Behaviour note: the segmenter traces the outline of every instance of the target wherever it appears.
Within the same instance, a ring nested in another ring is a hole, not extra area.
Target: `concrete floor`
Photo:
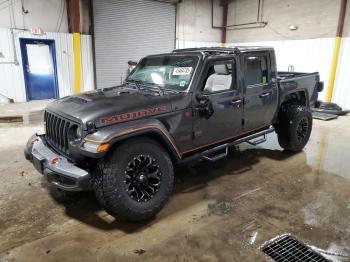
[[[267,261],[259,248],[264,242],[280,234],[289,233],[321,252],[325,256],[335,261],[350,261],[350,117],[342,117],[330,122],[314,121],[314,127],[311,138],[304,151],[297,154],[290,154],[282,151],[277,142],[275,134],[270,134],[268,142],[258,147],[242,145],[239,151],[231,153],[229,157],[214,164],[204,163],[181,168],[176,173],[175,192],[165,207],[153,222],[135,224],[121,223],[100,209],[91,193],[81,193],[74,196],[65,204],[56,203],[48,192],[46,183],[29,162],[24,159],[22,150],[28,137],[33,133],[42,130],[39,113],[31,113],[33,121],[22,124],[0,124],[0,261],[92,261],[96,260],[111,261]]]

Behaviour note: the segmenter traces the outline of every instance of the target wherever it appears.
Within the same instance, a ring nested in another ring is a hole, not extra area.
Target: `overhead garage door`
[[[119,84],[126,78],[127,62],[130,60],[137,61],[146,55],[171,51],[175,45],[175,4],[166,2],[146,0],[93,0],[93,6],[95,59],[97,87],[102,88]]]

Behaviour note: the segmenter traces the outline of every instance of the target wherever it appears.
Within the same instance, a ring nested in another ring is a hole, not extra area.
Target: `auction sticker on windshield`
[[[174,67],[173,75],[189,75],[191,73],[192,69],[192,67],[176,67],[175,69]]]

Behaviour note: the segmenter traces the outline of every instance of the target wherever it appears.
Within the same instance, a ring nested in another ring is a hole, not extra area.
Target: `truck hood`
[[[185,95],[176,93],[168,93],[160,94],[156,92],[148,90],[136,90],[119,87],[115,87],[111,88],[106,88],[65,97],[57,100],[49,104],[46,109],[53,112],[82,123],[85,126],[87,122],[93,122],[96,127],[106,126],[113,124],[142,118],[154,115],[162,114],[173,111],[173,101],[178,101],[181,95],[182,99]]]

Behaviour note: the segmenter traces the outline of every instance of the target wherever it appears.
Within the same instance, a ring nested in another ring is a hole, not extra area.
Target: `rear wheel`
[[[109,157],[99,164],[98,171],[95,175],[93,186],[96,195],[99,201],[106,210],[112,215],[122,220],[136,221],[149,219],[155,216],[164,205],[170,196],[173,188],[174,179],[173,164],[167,152],[156,142],[151,139],[145,138],[137,138],[125,142],[116,148],[116,149]]]
[[[281,147],[287,150],[294,151],[298,151],[302,150],[308,141],[311,133],[312,127],[312,115],[308,107],[297,105],[284,105],[281,109],[279,116],[279,123],[275,125],[275,129],[278,136],[278,140]]]

